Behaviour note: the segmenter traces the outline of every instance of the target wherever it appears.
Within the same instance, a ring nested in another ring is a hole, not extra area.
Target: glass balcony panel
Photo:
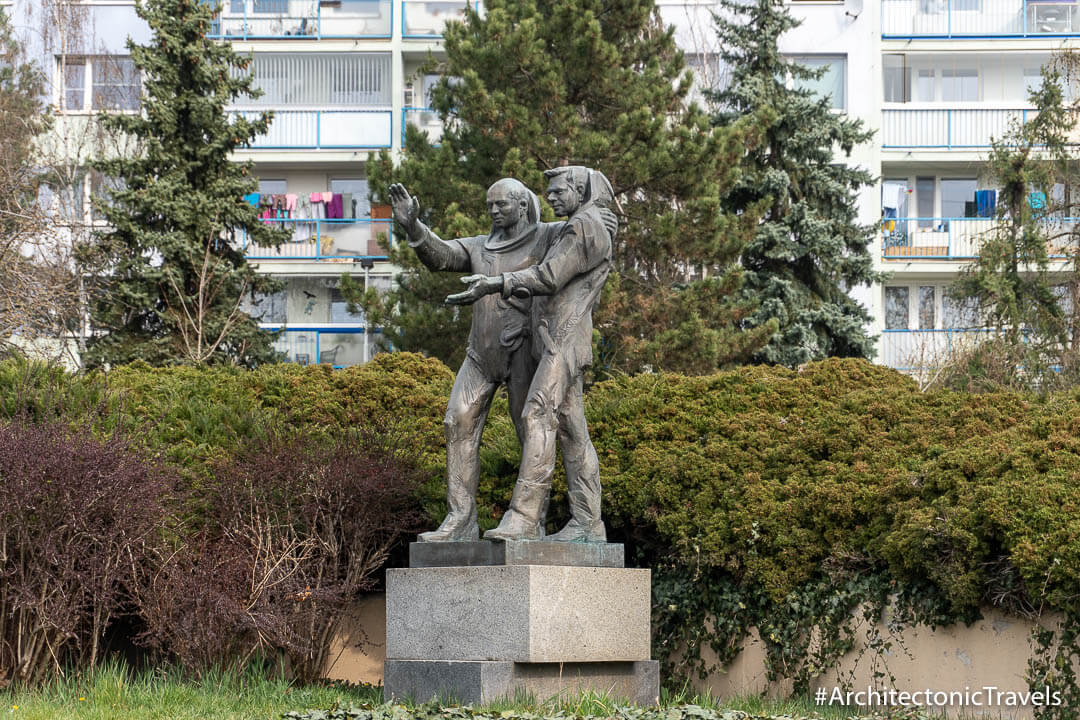
[[[337,149],[390,147],[392,138],[392,112],[368,110],[340,111],[293,110],[276,110],[267,133],[259,136],[247,146],[252,149]],[[261,114],[256,111],[239,111],[234,113],[252,120]]]
[[[392,0],[228,0],[223,11],[215,20],[210,37],[235,40],[239,39],[337,37],[387,37],[391,36]]]
[[[987,237],[992,233],[997,222],[996,218],[970,217],[941,218],[937,217],[885,218],[882,222],[882,256],[883,260],[898,259],[924,259],[966,261],[977,257],[980,248]],[[1080,219],[1052,217],[1045,220],[1044,231],[1047,237],[1049,257],[1058,259],[1067,257],[1074,227]]]
[[[1024,121],[1031,118],[1033,110],[1024,109],[943,108],[912,109],[883,109],[882,134],[882,147],[889,148],[966,149],[975,148],[990,148],[992,139],[1002,138],[1010,128],[1010,123]]]
[[[387,254],[378,241],[380,235],[391,237],[392,220],[348,219],[284,219],[280,220],[264,220],[268,224],[291,229],[292,238],[276,248],[249,243],[246,237],[241,238],[240,243],[247,258],[255,260],[285,260],[342,261],[365,257],[383,258]]]
[[[879,355],[884,364],[895,369],[915,372],[937,368],[989,336],[993,331],[980,328],[970,329],[954,329],[922,330],[886,330],[882,331]]]
[[[965,36],[999,36],[1080,35],[1080,14],[1077,0],[882,0],[882,32],[884,36],[903,37],[934,36],[944,37]]]
[[[347,328],[309,328],[280,330],[273,344],[274,349],[283,354],[284,361],[305,365],[318,363],[331,365],[340,368],[364,363],[365,343],[367,344],[368,359],[376,353],[375,343],[365,339],[365,330],[361,327],[349,327]],[[276,330],[281,326],[263,325],[264,329]]]
[[[403,0],[402,4],[403,22],[403,35],[407,37],[438,37],[442,35],[446,23],[451,20],[461,20],[464,16],[465,8],[471,3],[459,0],[454,1]]]

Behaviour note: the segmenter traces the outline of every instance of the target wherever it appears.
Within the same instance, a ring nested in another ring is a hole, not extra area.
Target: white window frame
[[[56,56],[54,65],[56,82],[54,82],[53,103],[63,115],[94,115],[100,112],[107,112],[117,114],[136,114],[140,112],[140,107],[129,109],[97,108],[93,107],[94,99],[94,64],[122,60],[130,60],[130,55],[113,54],[111,55],[84,55]],[[74,65],[83,65],[82,108],[67,108],[67,89],[66,68]],[[141,107],[143,82],[140,72],[139,77],[140,105]]]

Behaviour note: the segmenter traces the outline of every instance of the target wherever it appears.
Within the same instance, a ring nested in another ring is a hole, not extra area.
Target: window
[[[58,58],[58,67],[62,67],[63,86],[62,91],[62,111],[81,112],[107,110],[133,111],[138,109],[141,95],[141,82],[139,72],[130,57],[113,55],[76,58]]]
[[[86,66],[83,60],[74,60],[68,59],[62,66],[64,83],[63,88],[63,105],[62,110],[80,111],[84,109],[85,101]]]
[[[910,71],[906,64],[906,56],[902,54],[885,54],[883,58],[883,74],[884,102],[909,103]]]
[[[139,73],[130,57],[102,56],[94,59],[92,66],[93,85],[92,106],[94,110],[138,110],[141,91]]]
[[[942,296],[942,322],[944,328],[960,328],[964,329],[980,327],[982,324],[979,317],[978,306],[978,301],[973,298],[957,299],[947,292]]]
[[[370,205],[368,197],[368,181],[362,178],[356,179],[343,178],[330,180],[330,189],[331,193],[351,194],[354,205],[354,218],[366,218],[370,216]]]
[[[258,322],[282,324],[286,322],[287,316],[287,293],[285,289],[269,294],[256,293],[253,299],[245,298],[242,309]]]
[[[125,182],[121,179],[104,175],[96,170],[90,173],[91,187],[91,197],[99,202],[109,206],[113,204],[112,192],[125,188]],[[92,202],[92,220],[97,221],[105,221],[105,216]]]
[[[975,193],[977,189],[977,181],[973,179],[951,179],[941,178],[940,183],[941,218],[954,218],[975,217]]]
[[[795,82],[797,88],[809,90],[814,96],[830,98],[832,108],[841,110],[846,109],[846,57],[805,56],[791,58],[793,62],[803,65],[813,70],[824,69],[823,75],[816,79],[800,79]]]
[[[358,313],[349,313],[347,307],[347,303],[341,291],[337,288],[331,288],[330,293],[330,321],[333,323],[365,323],[365,317],[362,311],[358,309]]]
[[[931,69],[920,69],[917,74],[916,89],[916,96],[918,101],[923,102],[932,102],[936,99],[934,89],[934,71]]]
[[[886,286],[885,291],[885,329],[908,329],[909,305],[909,288],[905,286]]]
[[[935,183],[935,178],[931,177],[920,177],[916,179],[916,209],[917,215],[920,219],[919,224],[919,228],[932,228],[935,224],[933,219],[935,215],[934,203]]]
[[[262,195],[287,194],[287,181],[282,179],[259,179],[258,184],[258,192]]]
[[[943,69],[941,73],[942,102],[973,102],[979,100],[979,92],[978,71],[974,69]]]
[[[918,289],[918,299],[919,305],[918,309],[919,329],[935,329],[935,292],[936,288],[933,286],[920,286]]]
[[[1031,94],[1039,89],[1042,83],[1042,79],[1041,68],[1025,68],[1023,71],[1023,78],[1025,93],[1025,99],[1029,98]]]

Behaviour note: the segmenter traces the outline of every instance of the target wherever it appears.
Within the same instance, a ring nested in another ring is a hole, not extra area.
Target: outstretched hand
[[[471,275],[461,278],[462,282],[469,285],[468,289],[460,293],[449,295],[444,302],[449,305],[467,305],[475,302],[486,295],[501,292],[503,283],[501,278],[481,275]]]
[[[412,232],[419,215],[419,204],[417,199],[411,196],[402,184],[396,183],[389,187],[389,197],[392,208],[394,219],[404,227],[407,232]]]

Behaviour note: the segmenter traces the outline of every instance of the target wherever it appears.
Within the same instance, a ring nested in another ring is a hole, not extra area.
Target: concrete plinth
[[[620,568],[624,566],[624,548],[622,544],[612,543],[579,543],[536,540],[511,540],[503,542],[484,541],[468,542],[414,542],[409,545],[410,568],[512,565],[546,565],[602,567]]]
[[[413,700],[423,702],[433,699],[466,703],[484,703],[512,697],[523,691],[540,702],[564,694],[591,691],[619,700],[647,706],[657,704],[659,690],[658,663],[654,661],[587,663],[519,663],[504,661],[438,661],[386,660],[384,680],[388,698]]]
[[[481,661],[495,660],[532,663],[636,661],[650,659],[650,571],[641,569],[523,565],[387,569],[387,658],[396,660]]]

